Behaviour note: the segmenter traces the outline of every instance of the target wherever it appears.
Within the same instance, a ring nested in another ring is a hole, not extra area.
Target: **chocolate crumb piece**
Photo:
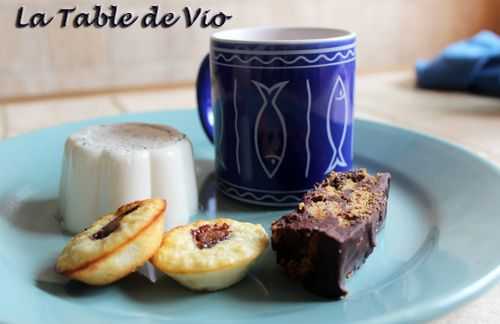
[[[137,210],[140,206],[140,202],[134,202],[120,207],[114,214],[115,215],[113,219],[105,225],[98,231],[91,235],[91,240],[100,240],[105,238],[118,229],[120,225],[121,220],[126,216]]]
[[[199,249],[210,248],[214,246],[218,243],[227,239],[231,233],[229,225],[226,222],[221,224],[216,224],[212,225],[208,224],[203,225],[195,229],[191,230],[191,234],[196,245]]]
[[[295,210],[272,223],[272,247],[277,253],[277,261],[290,277],[300,280],[306,289],[323,296],[335,299],[343,298],[347,293],[345,286],[345,279],[353,274],[364,262],[374,249],[376,234],[383,225],[386,215],[387,203],[390,184],[390,173],[380,173],[371,176],[364,168],[347,172],[332,172],[312,190],[306,193],[302,201]]]

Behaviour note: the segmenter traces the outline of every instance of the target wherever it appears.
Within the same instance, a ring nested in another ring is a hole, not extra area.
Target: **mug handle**
[[[213,143],[214,141],[214,117],[212,104],[211,91],[210,69],[209,58],[209,54],[207,54],[200,65],[198,72],[196,84],[198,111],[199,117],[203,128],[209,140]]]

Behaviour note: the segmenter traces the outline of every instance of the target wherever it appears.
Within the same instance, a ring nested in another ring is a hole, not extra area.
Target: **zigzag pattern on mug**
[[[278,61],[282,63],[287,65],[291,65],[296,63],[300,60],[304,60],[305,62],[310,64],[315,63],[323,59],[329,62],[332,62],[340,58],[343,60],[347,59],[351,57],[355,57],[355,52],[351,49],[344,53],[340,52],[335,53],[335,56],[329,57],[325,54],[320,54],[314,58],[310,59],[302,55],[296,57],[292,59],[288,60],[280,56],[274,57],[268,60],[263,59],[258,56],[251,56],[246,59],[242,58],[237,54],[233,54],[227,58],[224,54],[220,53],[215,56],[215,61],[223,61],[227,63],[230,63],[235,60],[238,60],[242,63],[246,64],[250,63],[254,61],[258,62],[264,65],[268,65]]]
[[[282,202],[289,201],[298,202],[302,199],[301,198],[291,195],[287,195],[280,198],[274,196],[270,194],[265,194],[261,196],[258,196],[253,193],[245,191],[246,192],[241,192],[234,188],[227,187],[223,186],[225,185],[219,184],[219,189],[226,193],[233,194],[241,198],[251,197],[253,200],[262,201],[266,199],[271,200],[275,202]]]

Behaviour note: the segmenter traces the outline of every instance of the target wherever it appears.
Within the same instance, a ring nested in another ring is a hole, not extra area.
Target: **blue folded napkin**
[[[417,85],[423,88],[468,91],[500,97],[500,37],[494,33],[489,31],[482,31],[469,39],[452,44],[445,48],[439,56],[430,61],[419,60],[416,64],[417,81]]]

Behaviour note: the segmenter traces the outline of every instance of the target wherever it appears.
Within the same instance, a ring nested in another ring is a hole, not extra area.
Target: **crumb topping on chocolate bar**
[[[206,224],[201,226],[195,229],[191,230],[191,234],[196,245],[199,249],[210,248],[214,246],[218,243],[227,239],[228,239],[231,233],[230,227],[226,222],[221,224],[212,224],[214,225]]]
[[[305,213],[314,219],[321,220],[332,217],[335,217],[341,226],[350,226],[369,217],[377,210],[381,208],[380,204],[383,200],[384,192],[379,190],[374,190],[378,181],[378,177],[369,175],[366,169],[359,169],[349,173],[332,173],[312,190],[306,194],[303,201],[297,207],[298,212]]]

